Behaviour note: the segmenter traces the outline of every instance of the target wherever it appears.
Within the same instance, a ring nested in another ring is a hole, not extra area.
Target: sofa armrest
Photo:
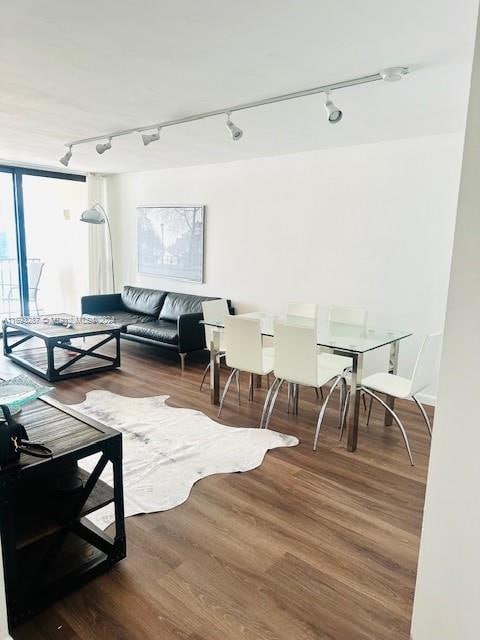
[[[81,310],[82,314],[90,314],[95,315],[116,310],[124,310],[121,294],[117,293],[111,294],[90,295],[81,297]]]
[[[199,312],[180,315],[177,321],[179,345],[179,353],[186,353],[197,350],[204,349],[206,345],[205,340],[205,328],[200,322],[203,318],[203,313]]]

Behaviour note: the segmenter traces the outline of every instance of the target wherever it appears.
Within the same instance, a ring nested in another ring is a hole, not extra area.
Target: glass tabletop
[[[411,336],[411,332],[392,329],[385,329],[372,327],[330,322],[323,320],[316,321],[307,318],[296,316],[283,316],[260,312],[251,312],[238,315],[245,318],[259,319],[262,335],[274,337],[274,322],[283,322],[292,326],[305,327],[313,327],[316,323],[317,345],[340,351],[355,353],[364,353],[381,347]],[[224,319],[219,317],[217,321],[202,321],[203,324],[221,329],[224,325]]]

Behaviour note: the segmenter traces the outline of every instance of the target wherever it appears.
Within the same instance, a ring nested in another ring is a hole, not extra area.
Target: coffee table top
[[[120,325],[106,322],[90,322],[83,318],[64,313],[47,315],[27,317],[7,320],[3,321],[4,326],[17,329],[24,333],[45,339],[68,338],[73,338],[96,334],[109,333],[120,330]],[[69,326],[62,326],[53,323],[60,320],[72,322]]]

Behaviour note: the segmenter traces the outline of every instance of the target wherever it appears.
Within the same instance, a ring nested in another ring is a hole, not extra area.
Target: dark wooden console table
[[[72,328],[50,324],[53,316],[32,317],[28,319],[20,319],[19,321],[3,320],[3,342],[4,354],[16,363],[48,381],[53,382],[79,375],[114,369],[120,367],[120,326],[115,324],[107,324],[84,322],[74,324]],[[73,345],[71,339],[84,338],[94,339],[93,343],[82,347],[82,343]],[[114,356],[101,349],[111,341],[115,342],[116,348]],[[74,317],[67,314],[61,314],[54,317],[67,320]],[[41,346],[28,348],[32,338]]]
[[[42,459],[23,454],[18,465],[0,470],[0,529],[3,545],[3,557],[9,624],[15,625],[110,567],[126,556],[122,472],[122,437],[120,433],[87,417],[52,399],[48,398],[35,401],[24,408],[17,418],[26,428],[31,440],[44,443],[53,450],[53,458]],[[112,502],[115,510],[115,530],[112,538],[96,527],[85,517]],[[99,460],[91,474],[78,467],[79,460],[93,454],[99,454]],[[99,479],[107,463],[112,463],[114,482],[113,488]],[[75,491],[65,490],[65,485],[76,478],[82,479],[82,486]]]

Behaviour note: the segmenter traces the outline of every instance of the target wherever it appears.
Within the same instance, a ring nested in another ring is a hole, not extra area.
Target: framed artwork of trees
[[[204,282],[204,227],[205,207],[201,205],[159,205],[161,206],[137,207],[138,272],[140,273],[198,282]]]

